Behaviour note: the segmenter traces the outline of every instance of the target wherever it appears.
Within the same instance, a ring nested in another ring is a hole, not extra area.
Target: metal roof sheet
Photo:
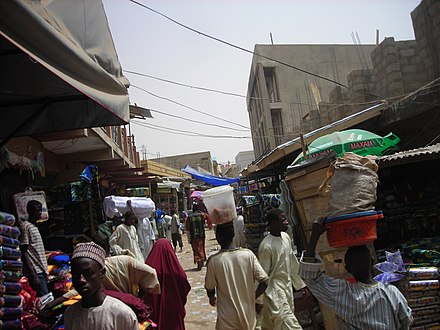
[[[425,155],[432,155],[439,154],[440,152],[440,143],[424,147],[399,152],[391,155],[387,155],[379,157],[379,163],[392,161],[411,157],[415,157]]]

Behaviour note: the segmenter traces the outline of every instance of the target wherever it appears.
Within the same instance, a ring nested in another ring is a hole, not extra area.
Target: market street
[[[206,267],[203,267],[201,271],[197,271],[193,261],[193,256],[191,247],[188,243],[186,235],[183,235],[183,240],[184,244],[183,251],[177,253],[178,258],[188,277],[188,280],[191,286],[191,290],[187,297],[186,310],[185,325],[187,329],[196,330],[201,329],[208,330],[215,329],[215,324],[217,316],[216,308],[210,306],[208,300],[204,286],[204,280],[206,271]],[[219,247],[215,239],[214,232],[213,230],[206,230],[206,252],[208,256],[217,252]]]

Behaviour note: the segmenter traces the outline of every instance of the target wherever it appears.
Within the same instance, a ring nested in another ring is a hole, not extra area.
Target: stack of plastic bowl
[[[364,211],[341,215],[334,217],[325,219],[325,225],[327,233],[327,239],[330,246],[335,247],[346,247],[371,243],[377,238],[376,223],[377,220],[383,218],[383,214],[382,211]]]

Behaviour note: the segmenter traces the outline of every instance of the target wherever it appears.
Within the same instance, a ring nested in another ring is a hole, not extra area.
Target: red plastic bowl
[[[327,238],[328,242],[331,247],[346,247],[371,243],[377,238],[376,223],[377,219],[383,218],[383,214],[380,213],[375,215],[353,218],[327,223],[325,226],[327,233]]]

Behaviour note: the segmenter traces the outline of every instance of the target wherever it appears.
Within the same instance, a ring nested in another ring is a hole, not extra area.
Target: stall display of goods
[[[258,249],[259,245],[265,236],[266,230],[266,225],[264,217],[265,210],[272,208],[278,208],[280,205],[280,194],[258,194],[254,196],[241,196],[239,203],[243,210],[246,246],[256,254],[258,254]]]
[[[212,219],[213,223],[218,225],[226,223],[231,222],[237,217],[235,201],[234,202],[233,187],[226,185],[209,189],[203,192],[203,200],[208,212]]]
[[[17,227],[13,227],[16,218],[12,215],[4,212],[0,212],[0,322],[2,328],[21,329],[21,320],[22,311],[21,307],[22,301],[20,294],[22,287],[19,281],[22,275],[22,271],[23,263],[20,261],[21,255],[19,248],[20,243],[18,239],[20,232]]]
[[[399,282],[398,287],[407,299],[408,305],[412,310],[412,314],[414,319],[411,328],[414,329],[436,329],[440,327],[440,292],[439,271],[437,267],[417,267],[411,266],[408,267],[405,279]]]

